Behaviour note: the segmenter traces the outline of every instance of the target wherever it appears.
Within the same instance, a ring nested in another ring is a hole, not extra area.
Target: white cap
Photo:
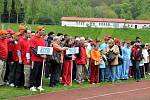
[[[80,40],[85,40],[85,38],[84,37],[80,37]]]
[[[78,41],[80,41],[80,38],[77,37],[75,40]]]
[[[56,36],[53,38],[54,41],[60,39],[60,37]]]

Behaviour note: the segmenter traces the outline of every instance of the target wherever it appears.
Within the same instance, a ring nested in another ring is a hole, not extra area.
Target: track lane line
[[[150,87],[144,87],[146,88],[134,89],[126,91],[115,92],[113,93],[103,94],[95,96],[94,96],[83,98],[75,99],[78,100],[86,100],[100,97],[108,96],[113,95],[126,93],[131,92],[133,92],[137,91],[150,89]]]

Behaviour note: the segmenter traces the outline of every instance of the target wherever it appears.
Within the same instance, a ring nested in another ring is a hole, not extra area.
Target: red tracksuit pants
[[[90,81],[91,85],[93,83],[98,83],[98,74],[99,66],[97,65],[95,65],[94,61],[91,61],[91,72]]]
[[[72,77],[72,70],[73,62],[71,61],[64,61],[63,66],[63,72],[62,79],[62,83],[66,85],[70,85]]]

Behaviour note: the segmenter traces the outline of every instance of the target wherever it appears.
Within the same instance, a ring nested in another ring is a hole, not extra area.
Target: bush
[[[36,22],[36,24],[47,25],[54,25],[54,23],[51,18],[48,18],[44,17],[46,18],[39,18]]]

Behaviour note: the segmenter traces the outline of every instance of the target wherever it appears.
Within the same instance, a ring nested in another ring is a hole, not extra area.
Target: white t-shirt
[[[143,49],[142,52],[144,59],[144,63],[148,63],[149,62],[148,59],[149,56],[148,51],[147,49]]]

